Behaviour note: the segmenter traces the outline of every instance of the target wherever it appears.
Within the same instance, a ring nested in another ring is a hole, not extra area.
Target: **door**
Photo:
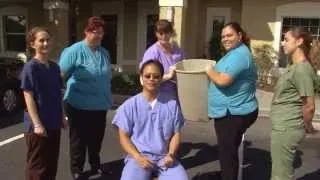
[[[118,21],[118,17],[115,13],[114,15],[101,15],[102,19],[104,19],[105,23],[104,30],[104,37],[102,41],[101,45],[109,51],[111,60],[110,64],[117,64],[117,39]]]
[[[147,18],[146,37],[146,49],[157,41],[157,39],[155,33],[155,25],[159,18],[159,15],[157,14],[148,14],[146,20]]]

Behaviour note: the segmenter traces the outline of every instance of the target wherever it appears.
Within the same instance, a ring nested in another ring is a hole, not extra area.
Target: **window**
[[[209,49],[207,50],[208,52],[209,57],[207,58],[213,59],[216,61],[218,61],[222,56],[221,37],[221,33],[225,23],[225,17],[223,16],[214,16],[212,22],[212,32],[208,47]]]
[[[157,38],[155,34],[155,25],[159,18],[159,15],[157,14],[148,14],[147,17],[147,38],[146,36],[147,41],[146,45],[146,49],[148,48],[157,41]]]
[[[292,27],[298,26],[303,27],[310,33],[315,40],[320,40],[320,19],[318,18],[302,18],[288,17],[284,17],[283,20],[282,31],[282,35],[281,39],[283,40],[284,34],[286,31]]]
[[[18,16],[12,15],[8,16],[4,15],[3,17],[2,15],[3,21],[3,31],[4,43],[4,47],[5,51],[20,51],[24,52],[26,49],[26,17],[24,16]]]
[[[221,32],[225,23],[225,17],[223,16],[215,16],[213,17],[212,26],[212,34],[218,34],[220,37],[221,33]]]

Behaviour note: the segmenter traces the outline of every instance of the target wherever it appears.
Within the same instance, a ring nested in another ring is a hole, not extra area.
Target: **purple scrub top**
[[[184,119],[182,115],[181,110],[176,100],[171,98],[165,93],[160,93],[155,104],[153,108],[145,98],[141,92],[126,101],[119,107],[113,119],[112,124],[117,127],[128,133],[132,142],[140,153],[154,157],[158,157],[160,158],[164,156],[168,153],[169,148],[169,144],[172,137],[176,132],[180,132],[184,124]]]
[[[161,48],[158,42],[156,42],[151,46],[147,49],[144,55],[139,67],[141,67],[143,63],[151,59],[158,60],[160,61],[164,68],[164,73],[168,73],[169,69],[170,66],[174,65],[178,62],[183,60],[185,57],[184,52],[179,48],[175,45],[173,45],[172,54],[165,53]],[[176,97],[177,97],[177,90],[176,83],[175,83],[171,81],[167,81],[161,84],[160,90],[161,92],[165,92]],[[176,81],[175,77],[173,80]]]

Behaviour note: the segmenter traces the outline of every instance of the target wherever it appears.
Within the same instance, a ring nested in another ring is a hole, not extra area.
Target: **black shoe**
[[[82,173],[74,173],[72,174],[73,180],[81,180],[82,178]]]
[[[101,175],[105,173],[101,168],[92,168],[90,172],[92,172],[89,174],[95,175],[93,174],[97,174]]]

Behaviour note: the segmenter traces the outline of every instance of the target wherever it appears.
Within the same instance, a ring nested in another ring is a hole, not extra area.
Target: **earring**
[[[140,83],[143,87],[143,80],[141,75],[140,78]]]

